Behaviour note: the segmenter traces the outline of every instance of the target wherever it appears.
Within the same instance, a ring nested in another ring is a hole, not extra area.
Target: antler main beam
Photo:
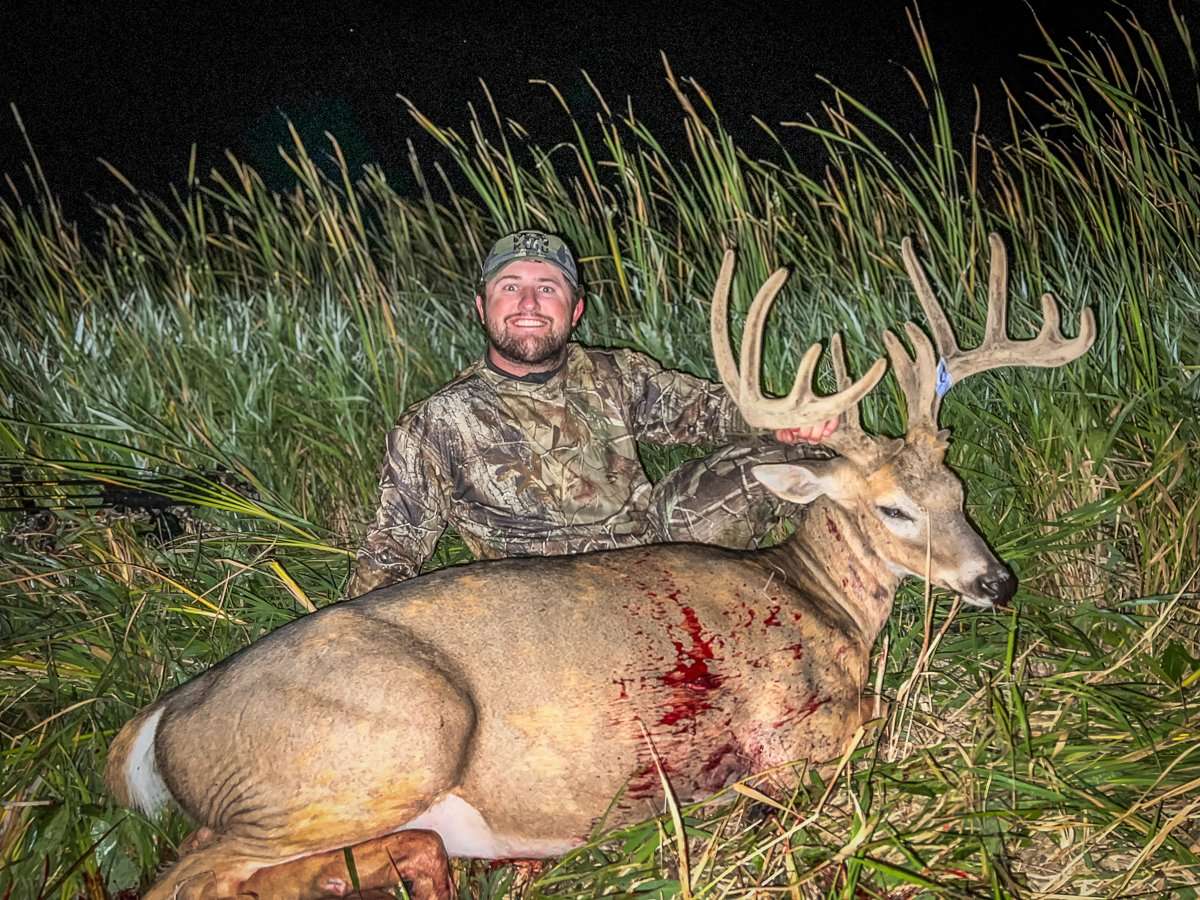
[[[792,389],[785,398],[767,398],[760,391],[762,330],[771,305],[787,277],[786,269],[777,269],[759,289],[748,312],[740,354],[740,367],[734,360],[728,329],[728,305],[735,255],[733,250],[726,250],[713,295],[711,309],[711,336],[715,363],[722,381],[748,425],[775,430],[819,423],[850,412],[864,396],[874,388],[886,370],[886,360],[879,358],[864,376],[849,386],[840,383],[838,392],[827,396],[816,395],[812,387],[812,380],[822,350],[820,342],[811,345],[800,362]]]
[[[914,250],[911,238],[905,237],[901,244],[903,262],[929,324],[937,351],[924,333],[910,321],[903,326],[915,353],[911,358],[894,334],[885,331],[884,338],[908,405],[910,432],[916,424],[935,429],[941,398],[952,385],[972,375],[992,369],[1009,366],[1057,367],[1079,358],[1091,347],[1096,335],[1095,319],[1091,309],[1081,311],[1077,337],[1067,339],[1061,332],[1059,309],[1054,296],[1048,292],[1042,295],[1043,324],[1037,338],[1013,341],[1007,335],[1007,258],[1003,240],[993,232],[988,236],[991,253],[985,335],[978,349],[964,351],[959,347],[952,328],[932,289]]]

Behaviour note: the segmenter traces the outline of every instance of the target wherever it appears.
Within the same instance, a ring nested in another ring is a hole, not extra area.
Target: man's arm
[[[375,520],[368,530],[358,554],[346,593],[349,598],[415,576],[431,554],[448,520],[449,488],[439,447],[430,432],[423,412],[402,418],[387,436],[387,450],[380,477],[380,501]]]
[[[657,444],[693,444],[702,443],[723,444],[733,439],[759,433],[745,422],[723,386],[682,372],[666,369],[650,357],[635,351],[627,351],[622,362],[633,393],[635,433],[638,439]],[[837,419],[809,426],[774,431],[774,437],[784,443],[818,443],[836,430]]]
[[[636,437],[640,440],[656,444],[723,444],[735,438],[756,433],[743,420],[735,405],[721,385],[678,371],[666,369],[649,356],[635,351],[622,351],[618,358],[632,405],[632,423]]]

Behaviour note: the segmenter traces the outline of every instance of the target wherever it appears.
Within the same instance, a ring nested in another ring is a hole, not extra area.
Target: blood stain
[[[838,541],[843,540],[839,530],[830,516],[826,515],[826,523],[827,529],[833,538]]]

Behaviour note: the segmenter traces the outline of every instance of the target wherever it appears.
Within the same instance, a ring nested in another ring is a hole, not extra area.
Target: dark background
[[[922,69],[906,18],[907,0],[812,0],[778,5],[745,3],[590,5],[545,2],[491,4],[487,9],[447,2],[428,8],[396,3],[329,3],[316,9],[280,4],[57,2],[0,6],[0,30],[6,47],[0,66],[0,167],[26,195],[27,150],[7,104],[16,104],[53,191],[62,198],[69,217],[86,218],[90,198],[110,203],[128,193],[96,160],[103,156],[140,188],[158,193],[185,180],[191,145],[196,143],[200,176],[221,163],[226,148],[256,167],[273,188],[286,188],[292,179],[274,148],[288,140],[283,116],[292,118],[312,153],[324,150],[323,131],[335,133],[352,164],[377,163],[402,190],[409,186],[406,141],[412,138],[425,162],[445,158],[409,118],[396,94],[403,93],[438,124],[466,132],[469,104],[486,105],[479,78],[486,80],[502,113],[521,123],[544,145],[572,138],[565,115],[545,87],[527,83],[534,77],[555,82],[578,116],[590,119],[598,106],[580,71],[586,70],[616,110],[631,96],[634,108],[672,153],[684,153],[679,107],[666,84],[658,50],[665,50],[678,77],[695,77],[710,93],[726,127],[752,152],[773,152],[750,116],[775,124],[817,113],[831,90],[817,79],[823,75],[867,102],[902,131],[924,132],[924,114],[904,68]],[[1047,53],[1034,16],[1058,39],[1116,33],[1106,16],[1127,17],[1124,8],[1108,2],[925,0],[919,4],[956,120],[964,134],[974,114],[973,83],[982,89],[985,132],[1007,132],[1001,78],[1019,95],[1034,87],[1036,66],[1019,55]],[[1164,1],[1127,4],[1186,66]],[[815,163],[812,137],[784,128],[791,153]],[[1194,19],[1195,0],[1179,0],[1175,8]]]

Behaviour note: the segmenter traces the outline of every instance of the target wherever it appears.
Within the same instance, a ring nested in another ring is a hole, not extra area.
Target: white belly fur
[[[436,831],[441,837],[448,856],[490,859],[523,858],[539,858],[559,856],[579,845],[580,841],[531,839],[518,836],[498,834],[490,828],[478,810],[457,795],[449,794],[397,830],[423,829]]]

